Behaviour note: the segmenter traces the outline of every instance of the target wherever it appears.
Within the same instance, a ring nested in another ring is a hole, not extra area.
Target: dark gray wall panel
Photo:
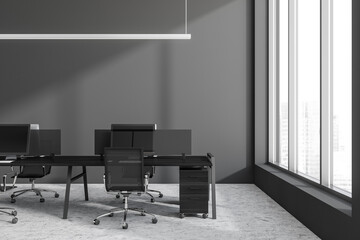
[[[305,192],[295,185],[290,184],[287,182],[276,176],[271,172],[265,170],[258,166],[255,166],[255,181],[256,185],[278,203],[307,227],[322,239],[335,239],[333,240],[342,239],[360,239],[352,233],[352,228],[353,218],[330,206],[326,203]]]
[[[22,122],[39,123],[41,128],[62,128],[62,154],[93,154],[94,129],[109,128],[111,123],[157,123],[159,129],[192,129],[192,154],[213,153],[217,159],[217,182],[252,182],[253,137],[253,70],[253,21],[252,0],[198,0],[189,2],[189,32],[193,34],[193,40],[156,41],[0,41],[0,123],[15,123]],[[15,1],[5,0],[0,2],[0,33],[31,32],[72,33],[76,32],[147,33],[180,33],[184,32],[183,1],[167,0],[120,0],[69,0],[57,1],[53,0]],[[157,168],[156,182],[177,182],[176,168]],[[52,175],[43,180],[47,182],[64,182],[65,168],[54,168]],[[103,170],[99,168],[89,168],[90,182],[101,182]]]
[[[354,239],[360,239],[360,173],[360,148],[358,147],[360,142],[360,127],[356,124],[360,122],[360,108],[357,106],[360,101],[360,80],[359,82],[360,74],[360,68],[358,67],[360,62],[360,31],[359,27],[360,23],[360,17],[359,13],[360,9],[360,1],[352,0],[352,61],[353,65],[352,70],[352,114],[352,169],[352,201],[353,219]]]

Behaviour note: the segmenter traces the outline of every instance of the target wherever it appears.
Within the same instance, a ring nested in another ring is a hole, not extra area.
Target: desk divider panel
[[[179,155],[183,153],[191,155],[192,151],[191,130],[165,130],[161,129],[153,131],[153,148],[156,155]],[[96,155],[103,155],[105,147],[111,147],[111,129],[96,129],[94,142],[95,144],[94,149]],[[144,142],[148,138],[147,133],[151,132],[143,132],[145,133],[140,132],[135,133],[139,135],[144,135]],[[142,141],[134,144],[139,145]]]

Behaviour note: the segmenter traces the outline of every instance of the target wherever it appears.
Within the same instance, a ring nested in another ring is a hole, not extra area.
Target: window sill
[[[319,188],[305,181],[295,177],[288,173],[282,170],[272,166],[269,164],[256,164],[256,166],[277,177],[291,185],[306,193],[343,213],[351,217],[352,213],[352,204],[349,202],[341,198]]]

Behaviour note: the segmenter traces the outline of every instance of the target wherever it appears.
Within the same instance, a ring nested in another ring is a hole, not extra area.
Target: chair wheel
[[[163,196],[163,194],[161,192],[159,195],[159,198],[162,198]]]
[[[116,197],[118,200],[120,198],[120,194],[117,194]]]
[[[94,225],[99,225],[100,221],[101,220],[95,219],[93,221]]]
[[[122,228],[124,229],[128,229],[128,224],[127,223],[123,223]]]
[[[16,224],[18,222],[18,218],[14,217],[11,222],[12,224]]]
[[[202,218],[206,219],[208,216],[207,212],[206,214],[205,212],[203,215],[202,213]]]
[[[17,211],[15,210],[11,212],[11,215],[16,216],[17,215]]]
[[[59,194],[57,193],[55,193],[55,198],[59,198]]]
[[[154,203],[155,202],[154,198],[151,198],[151,202]]]
[[[185,214],[184,213],[180,213],[179,216],[181,219],[185,217]]]
[[[107,216],[112,217],[114,216],[114,213],[112,213]]]
[[[145,212],[143,210],[141,213],[141,216],[146,216]]]
[[[14,198],[16,196],[13,194],[9,197]]]
[[[15,203],[17,201],[13,198],[11,198],[11,203]]]
[[[157,218],[152,218],[152,223],[155,224],[158,222]]]
[[[40,198],[40,202],[45,202],[45,199],[44,198]]]

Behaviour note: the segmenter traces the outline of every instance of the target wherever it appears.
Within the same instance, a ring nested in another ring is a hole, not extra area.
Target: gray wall
[[[93,131],[97,128],[107,128],[112,123],[156,123],[162,129],[192,129],[194,154],[213,153],[217,159],[217,182],[252,182],[253,136],[253,3],[249,0],[189,0],[189,31],[192,35],[192,40],[159,41],[122,40],[118,41],[0,41],[0,123],[39,123],[41,128],[62,128],[62,154],[93,154]],[[54,0],[2,0],[0,4],[0,33],[182,33],[184,29],[184,2],[176,0],[64,0],[60,1]],[[178,177],[176,169],[158,167],[155,182],[176,182]],[[64,182],[65,168],[53,168],[52,175],[45,178],[43,182]],[[101,182],[102,168],[91,167],[89,171],[89,182]]]

